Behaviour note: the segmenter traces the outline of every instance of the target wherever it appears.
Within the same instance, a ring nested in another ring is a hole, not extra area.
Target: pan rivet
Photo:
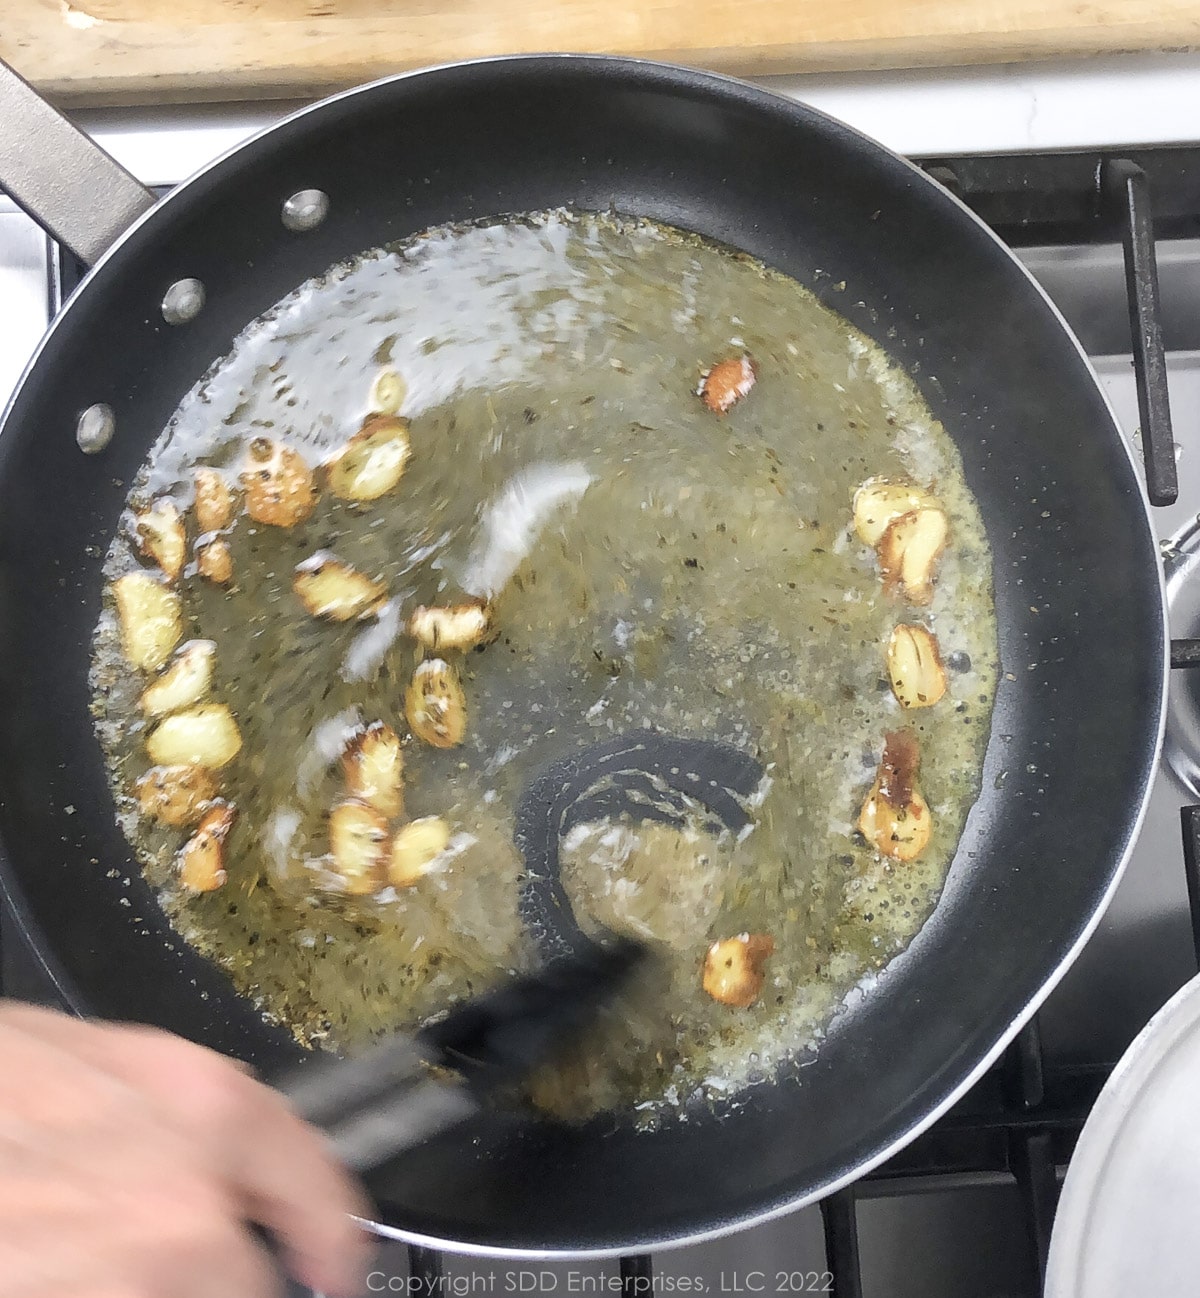
[[[203,284],[196,278],[185,278],[177,281],[169,286],[162,300],[161,309],[164,320],[171,325],[179,325],[190,322],[198,315],[205,303],[205,290]]]
[[[325,219],[328,214],[330,201],[326,193],[317,189],[305,189],[294,194],[283,203],[281,217],[284,226],[294,232],[306,232],[317,228]]]
[[[107,404],[99,403],[88,407],[79,417],[76,430],[76,440],[81,450],[87,454],[96,454],[104,450],[110,443],[115,431],[115,417],[111,408]]]

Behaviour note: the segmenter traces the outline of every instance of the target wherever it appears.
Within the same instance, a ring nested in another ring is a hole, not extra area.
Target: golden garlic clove
[[[387,821],[377,810],[358,800],[352,799],[334,806],[329,818],[329,838],[333,869],[340,878],[347,893],[354,895],[370,894],[382,886],[386,853]]]
[[[144,691],[140,700],[141,709],[149,717],[156,718],[187,708],[206,697],[211,688],[216,646],[211,640],[189,641],[177,652],[173,661]]]
[[[235,501],[233,491],[223,474],[213,468],[203,467],[195,471],[195,514],[198,531],[202,534],[220,531],[229,526],[233,519],[235,510]]]
[[[728,359],[718,363],[704,373],[698,391],[706,406],[716,414],[723,415],[752,390],[757,378],[757,365],[751,357],[744,355],[739,358]]]
[[[917,741],[909,731],[888,733],[877,775],[860,812],[859,828],[868,841],[884,856],[901,861],[913,861],[926,849],[932,835],[933,825],[929,808],[916,784],[920,756]]]
[[[404,763],[401,742],[393,729],[380,720],[353,735],[343,754],[342,763],[348,791],[352,797],[366,803],[390,819],[401,814],[403,807],[403,783]]]
[[[210,771],[200,765],[170,765],[152,767],[136,781],[135,791],[140,810],[143,815],[173,827],[182,828],[197,823],[218,793],[217,779]]]
[[[944,696],[948,685],[936,638],[928,629],[920,625],[900,624],[894,628],[888,644],[887,663],[892,690],[901,706],[908,709],[932,706]]]
[[[197,568],[202,577],[216,585],[225,586],[231,584],[233,577],[232,555],[228,542],[222,538],[217,538],[199,546],[197,552]]]
[[[149,508],[135,515],[135,533],[138,546],[142,554],[152,559],[162,570],[169,582],[175,582],[182,572],[186,559],[187,548],[184,522],[179,510],[172,501],[163,499],[153,502]]]
[[[209,892],[225,884],[227,878],[225,842],[236,820],[237,811],[233,804],[220,803],[205,813],[193,835],[181,850],[177,859],[178,877],[184,886],[195,892]]]
[[[374,614],[387,597],[387,588],[383,582],[372,579],[325,551],[320,551],[296,567],[292,588],[312,616],[338,622],[367,618]]]
[[[435,747],[448,748],[460,744],[465,734],[466,718],[466,700],[457,672],[442,659],[428,659],[417,666],[405,696],[405,712],[410,729],[417,738]]]
[[[871,790],[860,814],[859,827],[866,838],[882,855],[904,862],[916,860],[927,847],[932,834],[932,818],[929,808],[919,790],[915,790],[907,803],[902,806],[895,806],[882,797],[876,784]]]
[[[433,816],[414,820],[397,831],[393,839],[388,865],[388,880],[394,887],[403,888],[414,886],[433,868],[438,858],[450,845],[451,831],[446,822],[439,817]]]
[[[386,415],[397,415],[407,395],[407,386],[401,375],[391,367],[380,370],[372,384],[369,403],[373,411]]]
[[[241,749],[242,741],[238,726],[229,708],[223,704],[208,703],[166,717],[149,735],[146,745],[151,760],[158,765],[198,765],[215,770],[229,764]]]
[[[907,601],[917,605],[927,605],[932,598],[932,582],[937,560],[945,546],[949,530],[947,517],[940,508],[926,507],[901,515],[888,526],[878,547],[885,589],[902,592]]]
[[[361,502],[375,500],[392,490],[402,477],[410,455],[410,445],[407,421],[393,414],[378,414],[368,417],[360,430],[328,466],[328,481],[333,494],[342,499]]]
[[[112,585],[124,654],[131,665],[145,671],[155,670],[163,665],[182,635],[182,615],[179,597],[147,572],[135,571],[118,578]]]
[[[239,478],[245,491],[247,513],[256,521],[269,525],[287,528],[301,523],[311,515],[317,503],[318,493],[312,472],[301,453],[270,438],[259,437],[250,442],[246,461]]]
[[[408,625],[409,634],[427,649],[434,650],[466,651],[485,641],[493,633],[493,620],[490,607],[485,601],[475,600],[448,607],[436,606],[420,606],[411,614]]]
[[[853,516],[856,533],[865,544],[876,547],[893,521],[902,515],[921,508],[938,506],[938,501],[927,491],[907,482],[876,478],[863,483],[856,492],[853,501]]]
[[[704,963],[702,981],[704,991],[717,1002],[737,1008],[747,1008],[757,1000],[765,983],[765,962],[775,949],[774,939],[769,935],[744,933],[737,936],[715,942],[707,952]]]

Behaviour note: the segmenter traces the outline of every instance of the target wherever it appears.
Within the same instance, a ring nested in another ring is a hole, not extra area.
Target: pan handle
[[[0,188],[56,239],[90,265],[141,215],[156,203],[156,197],[101,148],[63,117],[9,66],[0,59]]]

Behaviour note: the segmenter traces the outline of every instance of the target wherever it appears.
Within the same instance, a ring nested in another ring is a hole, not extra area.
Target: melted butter
[[[422,1020],[534,959],[516,912],[521,865],[512,843],[512,809],[534,774],[572,749],[641,725],[724,740],[752,751],[769,773],[751,831],[738,839],[634,826],[597,826],[567,851],[566,880],[583,918],[649,933],[662,957],[570,1062],[538,1079],[537,1098],[556,1112],[681,1104],[690,1096],[728,1094],[815,1039],[842,999],[910,940],[933,908],[978,784],[995,683],[996,647],[989,550],[954,447],[909,380],[876,347],[798,285],[748,259],[652,223],[555,212],[526,220],[434,231],[399,247],[370,253],[302,286],[248,330],[187,396],[151,452],[130,506],[167,493],[187,506],[196,464],[236,469],[251,437],[282,437],[316,465],[356,431],[381,365],[403,376],[413,459],[395,492],[364,508],[323,495],[312,519],[288,532],[239,520],[230,539],[237,582],[230,593],[184,577],[187,635],[217,641],[215,696],[232,706],[246,742],[223,787],[239,808],[225,888],[199,897],[182,893],[173,877],[179,835],[139,821],[127,790],[146,764],[136,693],[107,612],[96,631],[96,717],[126,831],[176,928],[303,1042],[339,1045]],[[499,639],[458,662],[469,704],[467,739],[459,750],[407,749],[406,814],[445,816],[456,835],[453,849],[418,887],[355,899],[332,891],[324,820],[342,788],[336,754],[355,721],[386,720],[404,734],[403,691],[418,656],[400,624],[414,605],[449,600],[495,590]],[[884,681],[884,650],[892,625],[913,613],[882,594],[875,559],[850,528],[850,498],[863,479],[882,474],[936,483],[953,529],[928,617],[944,654],[970,657],[937,707],[903,716]],[[853,831],[887,729],[908,723],[922,740],[921,786],[936,818],[930,849],[910,866],[880,861]],[[310,620],[290,589],[294,565],[323,548],[387,583],[390,599],[378,621],[337,626]],[[748,1011],[716,1005],[700,989],[700,968],[708,942],[743,931],[771,933],[776,944],[763,997]],[[694,394],[705,366],[747,352],[759,365],[754,391],[719,419]],[[127,520],[106,561],[110,577],[133,565]]]

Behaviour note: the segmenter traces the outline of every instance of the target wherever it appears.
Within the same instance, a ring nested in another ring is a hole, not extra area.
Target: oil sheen
[[[234,710],[245,746],[222,776],[222,794],[238,806],[224,887],[196,896],[178,886],[174,862],[183,834],[140,819],[129,789],[148,765],[137,675],[123,662],[111,609],[102,614],[94,643],[95,712],[124,829],[175,928],[302,1043],[338,1048],[423,1019],[537,961],[517,910],[522,864],[512,841],[513,808],[538,770],[575,749],[641,726],[725,741],[752,752],[766,771],[746,833],[716,837],[693,826],[585,825],[564,844],[564,884],[582,921],[638,932],[659,955],[569,1060],[536,1079],[534,1098],[559,1115],[618,1108],[653,1126],[665,1112],[731,1095],[819,1040],[839,1006],[910,941],[934,908],[979,782],[996,678],[997,646],[988,545],[955,448],[909,379],[882,351],[797,283],[747,257],[655,223],[564,211],[431,232],[330,269],[256,320],[181,402],[130,494],[130,510],[166,495],[188,509],[197,465],[237,472],[253,437],[281,438],[316,467],[357,431],[381,367],[403,378],[412,457],[394,492],[361,506],[324,493],[309,520],[288,530],[239,519],[230,536],[235,582],[227,591],[184,571],[185,636],[217,643],[214,692]],[[406,736],[403,693],[420,654],[402,626],[411,608],[494,590],[497,639],[457,660],[469,707],[465,742],[450,750],[406,743],[405,815],[445,817],[454,838],[435,870],[414,887],[355,897],[339,892],[328,862],[327,815],[342,786],[337,754],[354,725],[382,719]],[[883,591],[875,553],[854,535],[850,505],[859,483],[881,474],[936,488],[951,525],[930,606],[916,611]],[[887,732],[903,725],[917,734],[935,834],[919,860],[881,859],[854,827]],[[390,600],[370,622],[315,621],[291,590],[295,565],[323,549],[386,583]],[[920,619],[935,632],[948,668],[948,694],[935,706],[903,713],[888,686],[884,653],[893,625]],[[708,945],[745,931],[774,938],[762,994],[750,1009],[717,1004],[700,987]],[[747,354],[757,364],[756,386],[722,417],[695,395],[706,367]],[[110,579],[137,565],[129,514],[106,559]]]

